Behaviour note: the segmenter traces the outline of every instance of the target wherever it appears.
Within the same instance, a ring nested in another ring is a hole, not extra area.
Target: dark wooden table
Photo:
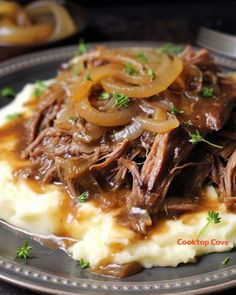
[[[194,43],[199,27],[202,25],[215,28],[236,34],[236,21],[235,17],[236,11],[236,1],[177,1],[148,1],[124,1],[120,0],[117,4],[107,4],[107,1],[96,1],[100,4],[94,4],[93,1],[82,0],[78,2],[86,7],[90,15],[90,24],[82,36],[87,42],[117,40],[134,40],[161,41],[185,43]],[[0,281],[0,295],[32,295],[36,293],[25,290],[4,282]],[[68,41],[67,44],[78,43],[78,39]],[[236,289],[224,292],[224,294],[236,293]]]

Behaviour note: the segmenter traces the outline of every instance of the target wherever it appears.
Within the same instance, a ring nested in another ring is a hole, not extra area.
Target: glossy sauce
[[[90,271],[97,274],[102,275],[118,278],[124,278],[135,274],[141,272],[143,268],[142,267],[138,262],[133,262],[121,265],[113,263],[109,260],[105,260],[101,262],[99,266],[95,267],[90,269]]]
[[[60,185],[59,187],[62,196],[58,213],[60,217],[60,224],[58,225],[58,229],[54,236],[44,238],[39,236],[35,236],[35,239],[47,247],[54,249],[61,248],[67,251],[68,248],[76,242],[77,237],[73,235],[73,226],[79,226],[79,222],[88,220],[93,217],[90,213],[80,212],[78,205]],[[20,154],[26,145],[25,136],[26,132],[25,125],[26,118],[21,118],[8,122],[4,127],[0,128],[1,146],[0,159],[8,161],[14,170],[28,166],[30,162],[21,159]],[[111,257],[101,262],[100,265],[95,268],[91,269],[92,272],[120,278],[129,275],[134,274],[142,270],[142,268],[138,262],[130,263],[123,265],[118,265],[113,263],[113,259],[111,254]],[[110,192],[99,198],[94,199],[93,203],[104,211],[106,212],[112,209],[122,208],[126,198],[126,195],[130,193],[130,189],[124,189],[114,193]],[[136,233],[129,243],[131,244],[143,239],[151,239],[153,235],[164,233],[168,233],[169,228],[164,217],[153,222],[153,225],[148,227],[146,236]],[[34,180],[28,180],[27,178],[26,182],[29,187],[38,194],[44,194],[49,186],[45,185],[45,186]],[[217,210],[219,204],[206,201],[204,197],[202,197],[201,205],[197,211],[206,210]],[[111,243],[109,246],[113,255],[123,250],[125,246],[119,243]],[[183,214],[180,218],[185,224],[190,223],[192,218],[191,214]],[[19,180],[16,176],[15,181]],[[17,143],[13,145],[9,143]],[[6,148],[10,146],[10,149]]]
[[[24,164],[26,161],[23,161],[20,156],[20,152],[25,149],[25,141],[24,137],[26,133],[25,126],[24,124],[26,120],[22,117],[18,118],[20,119],[17,119],[7,122],[4,126],[0,128],[0,136],[1,140],[0,147],[1,151],[0,155],[0,159],[7,159],[9,163],[10,161],[11,166],[15,169]],[[30,162],[28,161],[27,161],[28,164]]]
[[[194,211],[194,213],[198,213],[205,211],[205,212],[212,211],[218,211],[221,204],[219,200],[212,201],[205,197],[205,194],[204,189],[201,195],[198,208]],[[180,216],[180,220],[185,224],[191,224],[191,222],[193,219],[193,217],[191,213],[187,213]]]

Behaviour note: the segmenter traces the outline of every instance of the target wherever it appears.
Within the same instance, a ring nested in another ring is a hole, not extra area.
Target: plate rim
[[[200,277],[204,276],[203,284],[207,282],[212,282],[217,272],[222,272],[222,279],[226,279],[230,271],[234,277],[236,273],[236,264],[223,269],[221,269],[207,273],[185,278],[154,282],[147,282],[143,283],[116,281],[114,286],[114,282],[99,281],[98,283],[91,283],[94,281],[83,279],[83,282],[76,282],[75,279],[71,279],[64,277],[55,275],[48,272],[38,270],[34,267],[20,264],[7,258],[0,258],[0,279],[15,285],[21,287],[36,291],[41,293],[46,292],[49,294],[66,295],[85,295],[86,291],[96,291],[96,295],[104,295],[104,292],[110,291],[116,294],[116,291],[123,292],[133,292],[142,291],[147,292],[171,290],[171,283],[175,282],[176,286],[182,286],[180,281],[185,281],[186,286],[193,286],[192,282],[195,280],[196,285],[201,282]],[[172,294],[179,295],[184,293],[189,295],[198,294],[208,294],[228,289],[234,287],[236,284],[236,277],[235,279],[220,283],[215,285],[205,286],[195,289],[189,289],[177,291],[178,292],[164,293],[158,292],[158,294]],[[68,291],[58,288],[59,287],[68,286],[72,288],[74,287],[74,290]],[[8,270],[12,271],[10,275],[2,273],[2,269],[6,271]],[[24,280],[15,279],[16,274],[20,274]],[[45,283],[53,284],[54,285],[46,288]],[[31,282],[32,278],[37,280],[35,284]],[[217,281],[218,277],[214,279]],[[79,293],[84,291],[85,293]]]
[[[234,265],[203,274],[199,274],[194,276],[162,281],[144,282],[126,282],[120,281],[110,282],[100,281],[93,283],[89,280],[84,279],[80,283],[78,277],[73,279],[60,277],[35,268],[20,264],[5,257],[0,256],[0,279],[18,286],[40,292],[46,292],[50,294],[77,295],[86,294],[86,291],[94,291],[98,295],[102,292],[109,291],[116,293],[116,291],[128,292],[132,293],[136,291],[150,292],[173,291],[172,294],[183,294],[183,287],[186,294],[205,294],[228,289],[236,286],[236,264]],[[0,78],[6,75],[10,75],[13,73],[45,63],[63,60],[68,60],[76,50],[77,45],[72,45],[39,51],[11,59],[4,62],[0,63]],[[111,42],[99,42],[89,43],[90,46],[105,45],[111,47],[138,46],[142,47],[159,46],[164,42],[136,41],[113,41]],[[227,58],[213,53],[213,55],[217,64],[236,70],[236,61]],[[75,289],[69,291],[54,288],[62,286]],[[215,283],[208,286],[200,286],[213,281]],[[200,287],[196,289],[193,289],[195,285]],[[228,277],[233,278],[225,282]],[[20,273],[22,280],[18,277]],[[47,287],[48,282],[51,286]]]

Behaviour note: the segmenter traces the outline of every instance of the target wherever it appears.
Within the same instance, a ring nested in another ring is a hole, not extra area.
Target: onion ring
[[[90,103],[88,99],[88,97],[86,97],[83,101],[76,104],[75,106],[77,109],[80,116],[86,120],[86,121],[99,126],[109,127],[116,126],[121,126],[130,123],[137,112],[137,108],[133,105],[126,109],[121,110],[117,110],[110,112],[101,112],[93,107]]]
[[[53,32],[49,39],[51,40],[60,39],[64,37],[72,34],[75,30],[75,25],[69,14],[64,7],[60,5],[53,1],[37,1],[30,3],[27,7],[26,5],[26,10],[29,14],[31,16],[34,18],[45,14],[49,14],[53,15],[55,24]]]
[[[137,119],[138,123],[139,122],[141,127],[145,130],[156,133],[164,133],[168,132],[173,129],[177,128],[179,126],[179,122],[175,116],[171,116],[165,121],[157,121],[153,119],[139,116]]]
[[[151,96],[161,92],[168,88],[179,75],[183,68],[183,63],[181,58],[175,56],[172,61],[167,55],[162,55],[161,63],[159,67],[155,73],[156,75],[156,79],[146,85],[136,86],[128,85],[113,78],[102,79],[101,83],[104,89],[108,92],[112,93],[114,92],[121,93],[130,97],[143,98]]]

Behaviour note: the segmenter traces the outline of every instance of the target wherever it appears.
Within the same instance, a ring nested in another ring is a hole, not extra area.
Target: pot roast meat
[[[113,162],[118,159],[123,155],[126,148],[128,144],[128,140],[124,140],[123,142],[119,143],[115,146],[114,145],[113,150],[112,152],[107,154],[99,159],[100,160],[98,161],[102,163],[98,163],[97,163],[91,166],[90,169],[90,170],[97,169],[101,169],[105,168]],[[102,162],[100,161],[104,161]]]
[[[207,66],[205,65],[210,65],[213,63],[213,59],[208,50],[206,49],[201,49],[197,51],[193,50],[191,46],[187,46],[183,52],[181,54],[183,58],[187,63],[200,66],[202,65]]]
[[[234,197],[236,197],[236,125],[235,115],[235,111],[233,111],[227,123],[222,130],[216,133],[215,138],[223,147],[220,151],[214,153],[213,158],[214,160],[210,177],[213,183],[216,184],[221,195],[221,197],[224,201],[228,199],[232,203]],[[236,202],[236,198],[235,198],[235,202]]]
[[[218,186],[220,193],[223,194],[224,198],[236,197],[236,150],[235,148],[233,152],[227,160],[227,162],[223,161],[220,157],[221,156],[215,156],[214,159],[214,163],[211,174],[211,178],[213,182],[214,183]]]
[[[175,168],[180,170],[181,172],[176,176],[172,182],[168,192],[169,195],[178,195],[180,199],[184,197],[192,196],[198,198],[201,193],[203,185],[209,176],[212,170],[213,162],[213,156],[209,153],[210,152],[203,147],[199,150],[193,149],[188,156],[184,164]]]
[[[27,142],[30,143],[35,140],[35,139],[40,132],[46,128],[47,128],[52,125],[53,122],[62,105],[62,102],[64,98],[64,92],[62,88],[57,84],[55,83],[49,88],[50,92],[48,91],[45,93],[41,99],[43,101],[38,106],[34,112],[30,120],[28,121],[27,126],[27,131],[28,129],[27,136]]]
[[[43,182],[60,182],[75,200],[80,193],[86,190],[96,199],[103,199],[100,203],[105,210],[111,209],[118,205],[123,207],[120,222],[143,234],[146,233],[148,223],[143,222],[139,216],[131,213],[133,208],[137,208],[153,218],[164,212],[169,214],[193,211],[197,208],[199,195],[206,180],[217,185],[220,191],[229,197],[236,196],[235,173],[236,160],[235,147],[236,113],[232,112],[231,123],[227,123],[231,113],[236,104],[236,88],[230,79],[222,78],[207,50],[194,51],[188,47],[182,54],[186,69],[202,73],[202,79],[196,87],[196,81],[185,91],[170,87],[166,90],[158,94],[143,100],[143,104],[148,106],[149,114],[146,107],[139,107],[140,116],[152,116],[156,107],[161,106],[171,112],[171,107],[175,106],[181,111],[176,115],[180,123],[179,127],[165,134],[156,134],[146,131],[134,140],[125,140],[117,143],[112,136],[120,127],[105,128],[91,124],[80,118],[69,96],[70,90],[66,91],[61,80],[62,76],[55,81],[44,94],[31,120],[27,122],[28,146],[22,153],[23,158],[31,160],[32,164],[28,167],[22,169],[18,174]],[[202,136],[210,136],[212,141],[220,144],[224,134],[223,150],[218,151],[205,148],[205,143],[194,145],[189,141],[191,134],[199,131]],[[204,97],[200,91],[202,87],[212,87],[214,95],[210,97]],[[126,189],[125,195],[121,199],[119,193]],[[95,57],[94,64],[103,64],[104,60],[97,62]],[[91,187],[85,183],[88,178]],[[133,102],[140,106],[138,99]],[[94,127],[88,131],[88,125]],[[70,73],[68,69],[67,76],[68,80]],[[117,192],[118,200],[114,197]],[[109,192],[111,196],[109,201]]]
[[[141,208],[145,208],[152,213],[157,212],[160,206],[164,199],[169,187],[171,182],[176,174],[180,173],[181,170],[174,170],[186,157],[193,147],[193,146],[189,141],[189,137],[186,131],[181,127],[166,134],[161,135],[157,135],[154,142],[151,150],[149,153],[141,171],[142,186],[143,194],[139,204]]]
[[[168,216],[170,215],[171,216],[187,212],[192,212],[196,211],[199,207],[198,201],[196,197],[196,199],[192,198],[172,196],[173,197],[166,197],[163,203],[163,205],[160,213],[161,213]]]
[[[132,188],[131,192],[129,196],[128,202],[127,202],[129,207],[140,207],[139,200],[142,196],[141,188],[142,182],[142,180],[137,166],[135,162],[131,160],[125,159],[120,159],[119,162],[119,164],[126,168],[131,174],[132,176]]]
[[[220,90],[215,90],[215,97],[209,97],[205,98],[200,96],[198,98],[192,99],[182,95],[182,93],[178,93],[168,90],[163,92],[158,95],[156,99],[160,104],[164,103],[170,106],[176,106],[182,113],[178,114],[178,119],[182,124],[186,124],[186,122],[191,122],[191,125],[198,129],[202,133],[206,135],[213,131],[219,131],[225,125],[229,118],[232,111],[236,104],[236,91],[230,86],[222,85]]]
[[[225,177],[225,190],[227,195],[236,197],[236,148],[233,153],[230,157],[226,166]]]

